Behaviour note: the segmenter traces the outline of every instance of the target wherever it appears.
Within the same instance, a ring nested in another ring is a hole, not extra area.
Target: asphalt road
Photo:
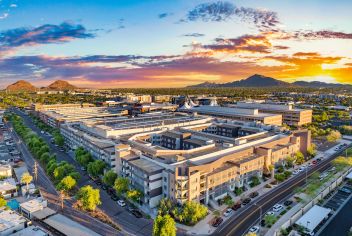
[[[296,187],[301,186],[305,184],[306,172],[304,171],[299,174],[289,179],[273,189],[251,202],[251,204],[243,208],[233,214],[232,218],[225,222],[217,228],[213,235],[218,235],[239,236],[245,234],[250,227],[258,221],[260,217],[260,213],[262,212],[262,216],[267,211],[272,208],[275,204],[290,196],[293,192]],[[319,163],[314,166],[307,171],[307,175],[308,177],[317,171],[321,172],[325,170],[331,166],[330,162],[335,158],[345,151],[343,150],[323,160]]]
[[[105,191],[101,189],[100,194],[102,204],[98,207],[104,212],[121,227],[126,234],[135,235],[139,235],[148,236],[152,234],[153,221],[149,219],[141,218],[137,218],[134,216],[124,208],[117,205],[116,201],[113,201],[110,196]],[[18,115],[22,117],[26,126],[30,128],[34,131],[47,142],[49,146],[52,153],[56,154],[57,160],[62,161],[66,161],[71,164],[75,166],[77,171],[81,174],[81,178],[78,182],[78,186],[81,187],[86,185],[90,185],[95,188],[100,188],[100,186],[96,185],[88,176],[85,172],[81,170],[81,166],[72,158],[66,153],[59,150],[60,149],[50,142],[51,137],[41,133],[39,129],[35,126],[30,117],[17,109],[12,110]],[[51,183],[44,171],[40,175],[40,179],[47,179],[44,183],[44,188]],[[21,152],[23,148],[23,150],[26,154],[31,156],[26,146],[22,144]],[[111,234],[111,231],[103,233],[101,230],[98,233],[105,235],[116,235],[118,233]],[[93,222],[88,221],[87,224],[91,227]],[[28,163],[32,166],[34,162],[32,159],[32,163]],[[56,191],[53,185],[52,188]],[[50,193],[53,194],[51,189]]]

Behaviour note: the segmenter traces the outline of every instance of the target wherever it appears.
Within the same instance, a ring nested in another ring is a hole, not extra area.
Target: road
[[[281,201],[291,195],[296,187],[301,186],[305,184],[306,172],[304,171],[299,174],[289,179],[265,194],[254,200],[248,207],[242,208],[232,216],[232,218],[225,222],[216,229],[213,235],[220,235],[237,236],[245,234],[249,228],[257,222],[260,217],[260,212],[264,213],[273,207],[277,203]],[[342,154],[345,150],[341,150],[340,152],[336,153],[325,159],[311,168],[307,172],[308,177],[317,171],[321,172],[325,170],[330,167],[330,163],[333,159]]]
[[[141,235],[146,236],[152,234],[153,221],[148,219],[142,218],[138,219],[125,209],[121,207],[114,201],[111,198],[105,191],[101,189],[100,194],[102,205],[98,208],[104,212],[122,228],[125,234],[136,235]],[[35,126],[30,117],[17,109],[11,110],[23,118],[25,125],[30,128],[34,131],[47,142],[49,146],[52,153],[56,154],[58,161],[66,161],[74,166],[75,166],[76,170],[81,174],[81,178],[78,182],[78,186],[81,187],[86,185],[90,185],[95,188],[100,188],[100,186],[96,185],[88,176],[85,172],[81,170],[81,166],[72,158],[66,153],[59,150],[60,149],[50,142],[51,137],[40,133],[40,129]],[[43,171],[38,177],[44,182],[44,187],[51,182]],[[23,150],[26,154],[31,156],[26,146],[22,143],[21,152],[23,148]],[[107,231],[104,235],[115,235]],[[32,163],[28,163],[32,166],[34,162],[32,159]],[[52,189],[51,189],[49,194],[53,194]],[[99,230],[98,233],[102,234],[102,230]],[[87,222],[91,227],[91,222]],[[56,191],[53,185],[52,188]],[[116,230],[115,233],[116,236]]]

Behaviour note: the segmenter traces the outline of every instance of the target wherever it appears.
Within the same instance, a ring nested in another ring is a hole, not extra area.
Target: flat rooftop
[[[85,227],[78,223],[61,214],[56,214],[44,220],[44,222],[56,230],[64,234],[64,235],[85,236],[99,236],[99,234],[98,234],[86,227]]]
[[[191,116],[186,114],[178,113],[173,113],[169,112],[163,113],[151,113],[140,115],[136,117],[116,117],[112,119],[107,119],[101,122],[97,122],[90,120],[82,122],[85,124],[91,126],[95,126],[104,129],[119,130],[134,129],[138,128],[158,126],[174,124],[179,124],[205,119],[205,116]]]
[[[158,165],[151,161],[144,159],[139,159],[131,161],[129,163],[134,166],[148,173],[152,173],[160,171],[164,169],[164,168]]]

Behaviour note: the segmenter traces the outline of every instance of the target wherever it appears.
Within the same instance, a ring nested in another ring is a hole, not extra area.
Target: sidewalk
[[[203,219],[194,226],[188,226],[180,224],[176,224],[177,227],[186,231],[188,235],[208,235],[212,234],[215,230],[216,228],[212,227],[211,224],[215,217],[212,211]],[[273,188],[265,188],[265,185],[273,181],[273,179],[270,179],[250,189],[239,196],[234,197],[233,198],[234,194],[229,194],[232,198],[234,202],[235,203],[239,201],[244,198],[248,197],[251,193],[257,191],[259,194],[259,196],[271,190]],[[228,207],[227,205],[223,204],[223,205],[219,207],[218,211],[220,211],[221,216],[224,220],[224,222],[230,218],[231,217],[225,217],[224,218],[223,213]],[[232,213],[236,215],[236,212]]]

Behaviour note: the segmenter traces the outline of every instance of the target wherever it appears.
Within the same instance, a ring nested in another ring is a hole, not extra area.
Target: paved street
[[[108,194],[103,190],[101,189],[100,193],[101,197],[101,202],[103,203],[99,208],[111,217],[117,224],[121,226],[125,232],[134,235],[151,235],[152,231],[152,220],[144,219],[138,219],[130,213],[124,208],[118,206],[116,202],[112,200]],[[93,186],[95,188],[100,188],[94,182],[90,180],[87,174],[81,170],[79,164],[72,159],[68,154],[59,150],[59,148],[54,145],[50,142],[51,137],[43,134],[41,134],[40,130],[34,125],[30,117],[29,117],[22,112],[17,110],[13,110],[24,119],[25,125],[33,130],[47,142],[50,147],[52,153],[56,153],[58,161],[66,161],[76,167],[77,171],[81,174],[81,178],[78,183],[80,187],[88,184]],[[54,194],[55,189],[52,185],[50,180],[46,176],[45,172],[41,171],[40,178],[46,181],[42,183],[45,188],[50,183],[53,189],[50,190],[50,194]],[[29,155],[30,155],[25,145],[21,144],[23,151]],[[103,235],[114,235],[108,232]],[[91,226],[92,223],[88,221],[87,224]],[[98,233],[102,234],[102,231],[97,230]],[[31,164],[33,166],[33,159]]]
[[[223,223],[214,233],[214,235],[230,235],[237,236],[245,234],[250,227],[260,218],[260,207],[263,213],[269,210],[274,205],[278,202],[287,197],[291,194],[295,188],[304,184],[305,182],[306,172],[304,171],[299,174],[289,179],[271,191],[263,195],[257,199],[252,202],[249,206],[245,208],[241,208],[237,213],[233,215],[231,219]],[[343,150],[325,159],[307,171],[307,177],[317,171],[323,171],[331,166],[330,162],[336,157],[340,155],[343,151]]]

